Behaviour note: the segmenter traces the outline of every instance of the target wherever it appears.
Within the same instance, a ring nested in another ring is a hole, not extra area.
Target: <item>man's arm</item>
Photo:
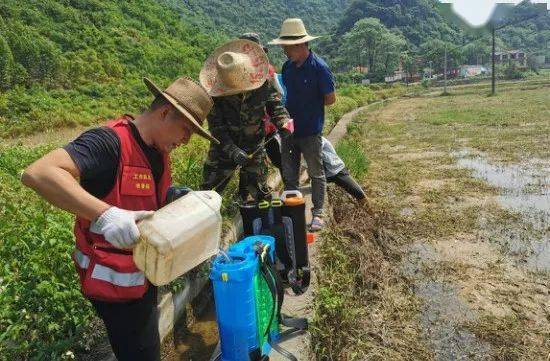
[[[324,105],[327,106],[334,104],[336,100],[336,96],[335,92],[331,92],[333,93],[325,94],[324,97]]]
[[[30,165],[24,172],[21,179],[24,184],[33,189],[52,204],[60,208],[93,221],[110,207],[108,204],[93,196],[84,190],[76,179],[80,176],[80,171],[66,150],[59,148],[47,154]]]
[[[326,64],[322,63],[320,67],[318,74],[319,74],[319,84],[320,90],[323,95],[324,99],[324,105],[327,106],[334,104],[336,100],[335,89],[335,79],[332,73]]]

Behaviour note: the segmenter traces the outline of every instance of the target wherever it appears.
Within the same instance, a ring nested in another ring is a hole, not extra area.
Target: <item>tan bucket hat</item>
[[[319,38],[319,36],[312,36],[308,34],[305,28],[304,24],[302,20],[298,18],[289,18],[284,21],[282,25],[279,37],[269,42],[268,44],[273,45],[293,45],[308,42],[315,39]]]
[[[203,123],[213,106],[213,102],[211,98],[203,87],[191,79],[186,77],[181,77],[172,83],[167,89],[163,91],[148,78],[142,78],[148,89],[156,96],[161,95],[189,120],[198,135],[217,144],[221,143],[202,127]]]
[[[216,49],[205,62],[200,72],[199,79],[202,86],[208,91],[209,95],[213,97],[226,96],[250,91],[258,88],[262,86],[268,78],[269,68],[269,62],[267,56],[260,45],[252,41],[243,39],[238,39],[227,42]]]

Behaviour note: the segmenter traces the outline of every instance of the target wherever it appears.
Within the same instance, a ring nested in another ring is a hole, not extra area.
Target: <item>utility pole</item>
[[[447,48],[445,43],[444,50],[444,92],[443,94],[447,95]]]
[[[495,90],[496,85],[495,76],[496,76],[495,71],[495,56],[496,58],[495,51],[495,27],[493,23],[492,24],[492,89],[491,94],[493,97],[496,93],[496,88]]]

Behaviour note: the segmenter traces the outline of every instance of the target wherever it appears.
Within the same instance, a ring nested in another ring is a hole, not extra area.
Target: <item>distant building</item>
[[[512,62],[521,67],[527,67],[527,58],[525,52],[518,50],[511,50],[509,51],[499,52],[495,52],[495,63],[502,63],[506,64]]]
[[[488,73],[488,69],[483,66],[479,65],[461,65],[459,68],[459,76],[464,78],[469,77],[486,74]]]
[[[402,71],[395,71],[393,75],[391,76],[387,76],[384,78],[386,83],[391,83],[400,81],[404,81],[406,78],[406,74],[405,72],[401,70]]]
[[[363,74],[368,74],[369,70],[368,71],[368,67],[364,66],[356,66],[352,68],[352,71],[357,72]]]

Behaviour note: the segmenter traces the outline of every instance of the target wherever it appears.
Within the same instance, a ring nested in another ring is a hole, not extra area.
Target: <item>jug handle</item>
[[[294,197],[303,198],[303,197],[302,193],[298,190],[287,190],[282,193],[280,198],[284,200],[285,199],[289,196],[289,195]]]

